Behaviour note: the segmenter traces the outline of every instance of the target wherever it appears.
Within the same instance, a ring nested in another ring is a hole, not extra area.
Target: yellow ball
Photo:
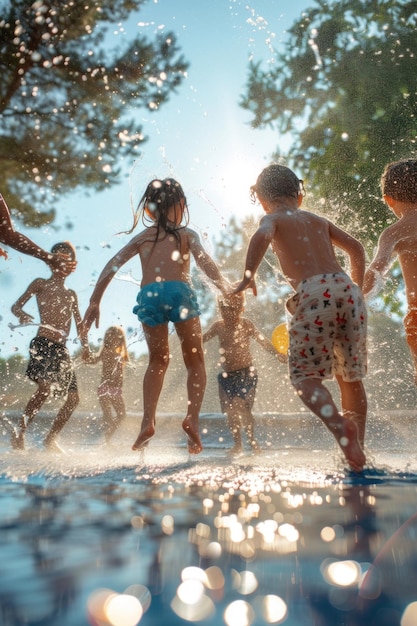
[[[282,354],[287,354],[289,346],[289,338],[288,331],[286,323],[281,323],[273,330],[271,338],[271,342],[277,351]]]

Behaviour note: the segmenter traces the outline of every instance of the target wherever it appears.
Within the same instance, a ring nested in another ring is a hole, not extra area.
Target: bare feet
[[[25,444],[24,433],[22,432],[17,433],[17,432],[13,430],[11,436],[11,445],[14,450],[24,450],[25,448]]]
[[[137,438],[132,447],[132,450],[137,451],[141,450],[146,447],[151,439],[155,433],[154,427],[150,426],[148,427],[142,428]]]
[[[243,450],[243,449],[241,444],[235,444],[233,447],[228,450],[228,454],[231,455],[237,455],[242,454]]]
[[[349,419],[344,418],[344,432],[342,436],[339,440],[339,444],[351,469],[357,472],[361,472],[366,462],[366,458],[358,438],[358,430],[355,422]]]
[[[252,452],[255,454],[260,454],[261,452],[261,448],[256,440],[253,440],[251,443]]]
[[[48,440],[48,436],[44,441],[44,446],[48,452],[56,453],[60,453],[60,454],[64,453],[64,451],[53,438],[49,439]]]
[[[190,454],[199,454],[203,449],[198,430],[192,422],[190,418],[186,417],[183,422],[182,426],[187,436],[188,450]]]

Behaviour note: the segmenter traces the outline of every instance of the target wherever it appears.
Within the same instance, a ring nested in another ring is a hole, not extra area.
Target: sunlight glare
[[[270,594],[271,595],[267,595],[263,598],[262,607],[263,617],[268,624],[276,624],[282,622],[286,618],[288,610],[287,605],[283,599],[279,596]]]
[[[227,626],[251,626],[255,618],[254,610],[248,602],[242,600],[238,600],[233,602],[228,605],[224,612],[224,620]]]

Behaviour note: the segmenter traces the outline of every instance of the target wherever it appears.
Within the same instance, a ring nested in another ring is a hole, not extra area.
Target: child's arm
[[[86,334],[94,321],[96,326],[99,327],[100,311],[100,302],[105,290],[118,270],[138,252],[138,248],[140,244],[140,234],[135,237],[123,248],[107,262],[98,279],[90,299],[90,303],[84,316],[83,323]]]
[[[369,294],[381,281],[392,262],[395,251],[396,240],[392,235],[394,231],[388,228],[380,236],[376,253],[371,263],[365,273],[363,288],[364,294]]]
[[[246,320],[248,331],[251,337],[263,348],[269,353],[278,359],[282,363],[287,363],[289,358],[285,355],[278,352],[273,345],[259,330],[252,321]]]
[[[88,339],[87,333],[84,327],[79,309],[78,300],[76,293],[70,289],[73,302],[72,312],[76,326],[77,334],[83,347],[83,351],[89,350]]]
[[[216,336],[218,335],[218,324],[216,321],[203,335],[202,339],[204,343],[210,340]]]
[[[12,223],[9,209],[1,193],[0,194],[0,241],[5,244],[23,253],[42,260],[52,267],[64,267],[73,271],[77,263],[69,258],[68,255],[60,253],[54,254],[47,252],[30,239],[21,233],[16,231]],[[7,259],[7,253],[0,248],[0,256],[5,256]]]
[[[93,355],[91,351],[90,350],[89,346],[87,346],[83,348],[82,354],[82,358],[83,362],[90,365],[94,365],[98,363],[101,359],[101,355]]]
[[[350,261],[350,274],[352,279],[358,286],[362,288],[364,279],[365,269],[365,250],[362,244],[355,238],[329,221],[329,232],[332,243],[336,246],[343,250],[348,254]]]
[[[255,274],[266,252],[268,247],[271,243],[275,232],[275,226],[269,216],[266,216],[261,219],[258,229],[251,238],[249,244],[246,257],[244,276],[241,282],[234,288],[233,293],[238,293],[250,287],[256,297],[257,293],[257,289],[255,281]]]
[[[23,325],[32,323],[34,319],[31,315],[23,311],[23,307],[38,291],[44,279],[35,279],[28,287],[25,291],[12,306],[11,309],[12,313],[19,319],[19,323]]]
[[[225,293],[229,287],[222,276],[218,267],[214,261],[202,246],[198,234],[190,229],[188,229],[190,250],[195,260],[197,265],[207,276],[222,293]]]

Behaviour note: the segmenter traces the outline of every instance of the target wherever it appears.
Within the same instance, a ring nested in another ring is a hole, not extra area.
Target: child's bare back
[[[347,252],[352,256],[357,256],[359,264],[352,263],[352,278],[357,284],[361,285],[363,277],[363,250],[360,244],[351,236],[326,219],[299,208],[296,201],[292,203],[281,204],[277,210],[268,214],[261,219],[258,230],[252,238],[249,252],[253,254],[255,259],[261,259],[270,243],[280,263],[282,272],[291,286],[296,289],[300,282],[312,276],[328,273],[336,273],[342,271],[335,254],[333,245]],[[252,258],[248,259],[248,265],[252,265]]]

